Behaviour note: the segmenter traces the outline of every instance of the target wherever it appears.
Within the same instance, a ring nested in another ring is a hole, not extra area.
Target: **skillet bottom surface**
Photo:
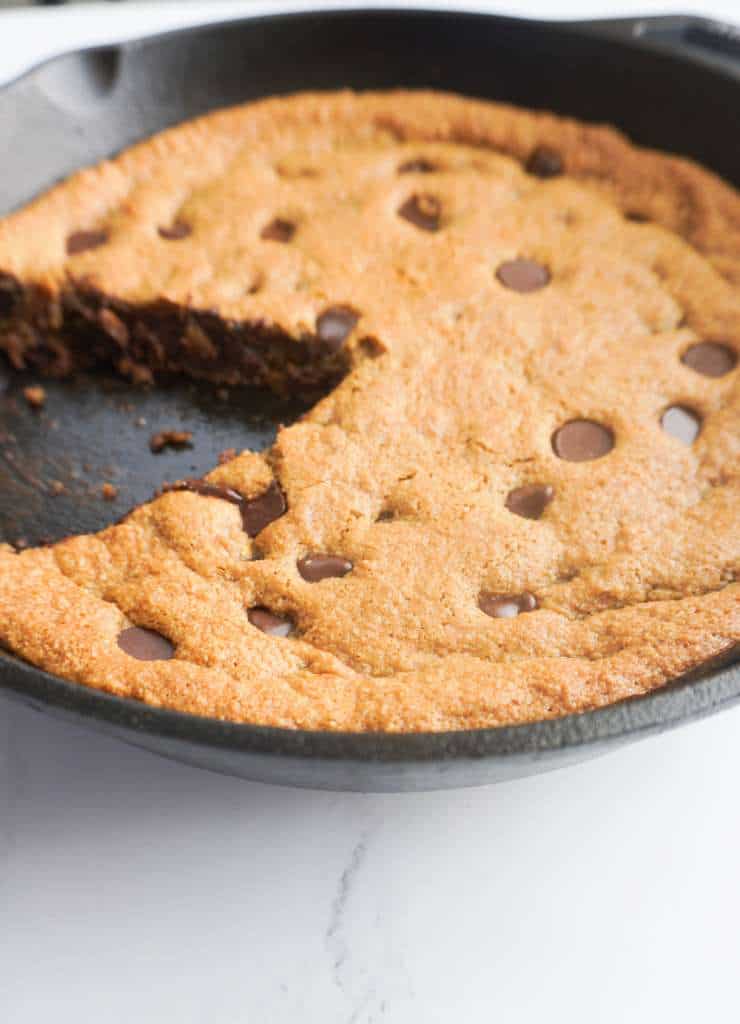
[[[263,391],[244,388],[226,390],[184,380],[173,380],[149,390],[136,387],[118,377],[101,372],[85,374],[68,381],[47,380],[27,373],[15,373],[3,365],[0,371],[0,540],[21,546],[33,546],[58,540],[69,535],[101,530],[153,496],[165,481],[201,476],[218,464],[219,454],[231,448],[259,451],[271,445],[279,424],[289,424],[304,410],[300,403],[281,400]],[[178,449],[167,447],[155,455],[150,449],[151,436],[166,430],[191,432],[191,445]],[[47,398],[42,408],[33,408],[25,399],[24,390],[42,385]],[[116,497],[105,498],[101,490],[105,482],[116,488]]]

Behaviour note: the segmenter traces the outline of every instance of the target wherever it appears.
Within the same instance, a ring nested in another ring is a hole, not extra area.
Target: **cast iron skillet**
[[[66,55],[43,65],[0,92],[0,136],[3,140],[0,213],[14,208],[57,179],[167,125],[223,105],[300,89],[434,87],[617,124],[638,142],[696,157],[739,187],[740,36],[730,27],[697,19],[669,18],[592,23],[550,24],[463,13],[376,10],[275,15],[171,34],[126,45]],[[299,786],[373,791],[457,787],[516,777],[570,763],[735,703],[740,695],[740,667],[715,666],[653,694],[598,711],[525,726],[442,734],[370,735],[300,732],[225,723],[152,708],[67,683],[13,658],[0,656],[0,686],[26,703],[90,725],[167,756],[237,776]],[[182,383],[147,394],[97,376],[87,381],[48,385],[49,401],[43,414],[31,412],[19,395],[29,381],[3,371],[5,392],[0,396],[0,539],[33,543],[103,527],[152,494],[163,480],[206,472],[224,447],[264,447],[274,436],[275,425],[296,413],[261,394],[239,393],[224,403],[205,388]],[[167,426],[193,429],[196,445],[190,452],[153,456],[147,449],[148,434]],[[101,501],[98,490],[104,479],[120,487],[115,503]],[[53,496],[52,480],[60,480],[68,493]]]

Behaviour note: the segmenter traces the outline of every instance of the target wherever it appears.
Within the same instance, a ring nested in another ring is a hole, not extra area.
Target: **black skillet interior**
[[[694,156],[740,187],[740,149],[735,143],[740,92],[740,44],[732,29],[695,19],[677,18],[557,25],[457,13],[382,10],[279,15],[176,33],[123,46],[70,54],[42,66],[0,92],[0,136],[4,142],[0,213],[13,209],[58,179],[168,125],[218,107],[258,97],[304,89],[428,87],[455,91],[617,124],[639,143]],[[588,715],[511,729],[412,737],[336,736],[234,726],[145,708],[69,685],[12,659],[2,659],[0,684],[26,699],[91,722],[151,749],[233,774],[300,785],[363,789],[425,788],[471,784],[536,771],[582,757],[633,736],[712,710],[740,695],[740,672],[726,667],[704,682],[677,684],[662,693]],[[291,419],[301,410],[247,390],[220,396],[205,386],[179,382],[145,393],[102,373],[74,382],[45,384],[49,398],[42,412],[29,409],[20,392],[32,380],[1,368],[0,395],[0,540],[33,544],[103,527],[152,495],[164,480],[207,472],[224,448],[262,447],[271,441],[277,423]],[[150,454],[149,434],[166,427],[193,431],[194,447],[179,453]],[[118,488],[114,501],[101,500],[103,481]]]

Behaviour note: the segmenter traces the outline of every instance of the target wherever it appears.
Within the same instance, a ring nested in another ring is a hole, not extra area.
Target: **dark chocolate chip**
[[[624,213],[624,216],[628,221],[641,224],[647,223],[651,220],[648,215],[636,210],[629,210]]]
[[[691,445],[698,435],[701,428],[701,417],[691,409],[680,405],[676,405],[667,408],[662,414],[660,422],[663,429],[670,435],[686,445]]]
[[[580,462],[596,459],[604,456],[610,452],[614,446],[615,440],[612,430],[608,427],[594,421],[583,419],[576,419],[566,423],[553,434],[552,441],[553,450],[558,457],[570,461]]]
[[[162,488],[162,492],[181,491],[189,491],[204,496],[218,498],[240,506],[246,501],[243,496],[233,489],[209,483],[200,479],[183,479],[170,484],[165,484]]]
[[[181,240],[187,237],[192,233],[192,229],[190,225],[183,221],[178,219],[173,222],[170,226],[160,226],[157,231],[163,239],[172,241]]]
[[[410,160],[400,165],[398,169],[398,173],[430,173],[437,170],[437,166],[425,158],[419,157]]]
[[[542,516],[545,508],[554,497],[554,490],[551,485],[543,484],[532,484],[519,487],[513,490],[508,494],[505,504],[507,509],[514,514],[526,518],[536,520]]]
[[[163,492],[187,490],[204,496],[218,498],[229,502],[238,506],[241,512],[243,526],[249,537],[254,537],[270,523],[284,514],[287,509],[287,505],[284,494],[277,483],[273,481],[265,492],[253,499],[247,500],[238,492],[230,488],[210,483],[197,479],[185,479],[163,486]]]
[[[524,613],[534,611],[538,606],[535,596],[528,592],[524,592],[520,594],[500,594],[484,592],[479,595],[479,608],[487,615],[497,618],[512,618]]]
[[[298,560],[297,565],[298,570],[303,579],[311,583],[315,583],[328,578],[343,577],[353,569],[353,563],[343,557],[323,554],[309,554]]]
[[[712,342],[703,342],[694,345],[687,349],[681,358],[682,362],[693,370],[702,375],[714,378],[723,376],[731,371],[737,364],[738,358],[736,353],[726,345]]]
[[[499,281],[506,287],[521,293],[528,293],[541,289],[550,282],[550,274],[548,268],[536,261],[524,258],[519,258],[501,264],[496,271],[496,275]]]
[[[359,339],[358,344],[359,351],[369,358],[374,359],[379,357],[385,353],[386,349],[383,343],[376,338],[370,336]]]
[[[398,215],[420,229],[431,232],[437,231],[440,225],[441,211],[441,203],[436,197],[426,194],[414,194],[398,208]]]
[[[261,233],[261,238],[265,240],[270,240],[282,243],[286,243],[291,241],[296,231],[296,224],[281,218],[276,218],[264,227]]]
[[[326,309],[318,317],[316,323],[316,330],[318,338],[332,351],[339,350],[356,325],[359,319],[359,314],[350,307],[338,305]]]
[[[530,174],[542,178],[550,178],[560,175],[564,169],[562,159],[558,151],[546,145],[540,145],[533,150],[526,163],[526,169]]]
[[[139,660],[147,661],[166,660],[172,658],[174,651],[174,646],[169,640],[157,632],[141,627],[133,626],[122,631],[117,638],[117,644],[126,654]]]
[[[287,506],[283,491],[274,480],[265,491],[257,497],[249,500],[243,500],[241,511],[244,528],[249,537],[255,537],[267,526],[286,512]]]
[[[250,623],[263,632],[276,637],[285,637],[289,636],[293,629],[294,623],[289,619],[283,618],[275,615],[266,608],[257,606],[248,610],[248,618]]]
[[[108,241],[108,233],[105,229],[97,230],[79,231],[71,233],[67,238],[66,243],[66,250],[69,255],[74,255],[90,249],[100,247]]]

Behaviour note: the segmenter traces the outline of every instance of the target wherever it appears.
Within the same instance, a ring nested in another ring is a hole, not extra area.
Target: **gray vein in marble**
[[[338,882],[325,935],[325,944],[333,958],[332,968],[334,983],[343,995],[352,1001],[353,995],[346,970],[351,956],[351,950],[346,934],[346,913],[351,894],[356,884],[357,877],[367,856],[367,849],[370,833],[367,829],[360,836],[352,851]],[[372,992],[362,992],[359,1004],[355,1005],[346,1024],[356,1024]]]

